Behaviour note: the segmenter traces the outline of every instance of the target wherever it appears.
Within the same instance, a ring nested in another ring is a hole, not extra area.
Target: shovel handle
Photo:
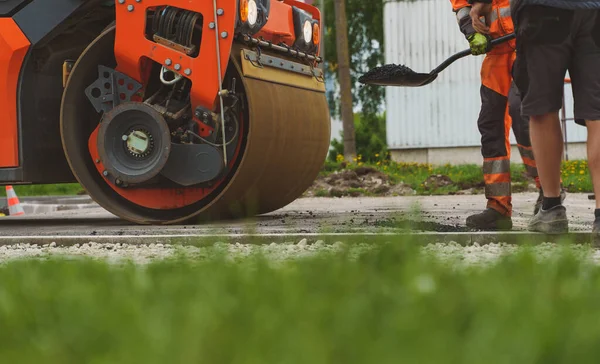
[[[455,54],[447,59],[430,73],[432,75],[438,74],[458,59],[463,58],[472,54],[471,49],[467,49]],[[491,48],[497,45],[513,39],[515,38],[515,32],[507,35],[495,39],[490,42]]]

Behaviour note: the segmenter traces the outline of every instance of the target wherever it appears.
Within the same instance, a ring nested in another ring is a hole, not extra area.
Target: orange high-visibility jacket
[[[497,38],[514,32],[514,25],[511,17],[510,0],[493,0],[492,4],[493,10],[491,17],[490,34],[491,38]],[[471,7],[467,0],[450,0],[453,10],[456,14],[458,23],[463,34],[467,37],[475,32],[472,26],[472,22],[469,14]],[[504,47],[496,47],[506,49],[506,45],[509,44],[514,50],[514,40],[509,43],[505,43]]]

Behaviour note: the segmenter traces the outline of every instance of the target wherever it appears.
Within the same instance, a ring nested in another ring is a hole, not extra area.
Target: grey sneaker
[[[543,203],[543,191],[540,189],[538,198],[535,204],[533,214],[536,215],[538,215],[537,214],[541,208]],[[560,195],[561,199],[561,204],[563,203],[566,198],[566,192],[562,187],[561,189]]]
[[[542,209],[533,217],[529,224],[528,231],[552,234],[568,233],[568,219],[566,213],[566,208],[562,205],[558,205],[546,211]]]
[[[592,246],[595,248],[600,248],[600,219],[595,219],[594,224],[593,222],[592,237]]]

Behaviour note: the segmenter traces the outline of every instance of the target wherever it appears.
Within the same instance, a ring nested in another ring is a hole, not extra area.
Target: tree
[[[344,156],[345,160],[351,162],[356,156],[355,132],[354,127],[352,88],[350,70],[350,64],[348,44],[348,29],[345,0],[334,0],[335,16],[335,22],[337,34],[336,41],[336,46],[338,65],[338,78],[340,86],[341,100],[341,112],[343,124],[344,148]]]
[[[362,74],[384,62],[384,43],[383,14],[384,0],[345,0],[347,19],[347,28],[350,63],[351,84],[358,86],[357,81]],[[338,36],[334,0],[318,0],[324,1],[325,9],[325,36],[326,60],[329,66],[328,71],[339,83],[337,70],[339,66],[336,43]],[[376,114],[381,112],[381,107],[385,93],[383,87],[353,87],[353,97],[354,105],[360,106],[364,114]],[[331,100],[334,107],[333,111],[339,116],[340,103],[335,100]]]
[[[346,19],[344,31],[337,24],[342,21],[334,10],[336,6],[335,0],[317,0],[319,6],[324,1],[324,18],[323,22],[325,34],[324,39],[326,52],[325,57],[328,66],[326,70],[328,77],[333,77],[343,90],[340,74],[341,69],[345,68],[338,59],[337,41],[339,32],[347,32],[347,39],[349,58],[350,83],[352,91],[352,105],[360,107],[362,128],[377,130],[381,119],[381,108],[384,98],[385,92],[383,87],[360,87],[357,82],[358,78],[367,71],[383,63],[384,59],[383,49],[384,45],[383,14],[384,0],[345,0]],[[340,99],[336,98],[334,93],[329,91],[328,95],[332,116],[343,116],[342,107],[348,104],[341,95]],[[362,149],[358,145],[356,149]]]

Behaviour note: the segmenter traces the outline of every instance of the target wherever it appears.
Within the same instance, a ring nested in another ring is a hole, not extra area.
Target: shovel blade
[[[432,82],[437,78],[437,74],[417,73],[405,66],[401,65],[390,64],[375,68],[366,73],[359,78],[359,82],[368,85],[387,86],[410,87],[418,87],[426,85]]]

